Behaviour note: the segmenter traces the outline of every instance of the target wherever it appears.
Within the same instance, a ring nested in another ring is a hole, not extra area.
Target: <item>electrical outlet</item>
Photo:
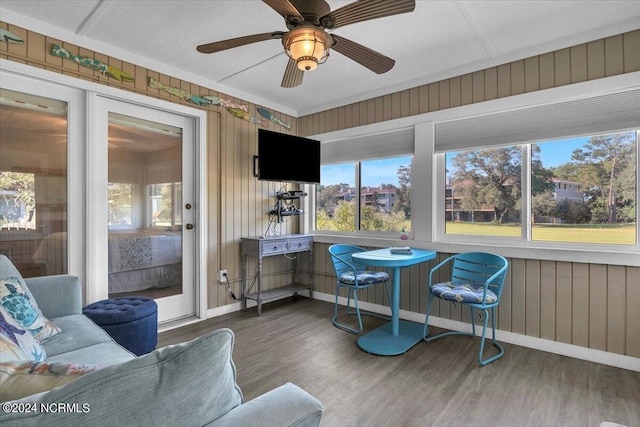
[[[218,281],[221,283],[226,283],[227,279],[225,276],[227,275],[227,270],[225,269],[221,270],[219,270],[218,275]]]

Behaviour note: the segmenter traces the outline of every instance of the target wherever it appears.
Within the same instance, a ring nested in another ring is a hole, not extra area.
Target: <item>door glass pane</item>
[[[32,277],[68,273],[67,253],[68,202],[67,191],[67,134],[67,103],[62,101],[0,89],[0,253],[9,257],[24,277]]]
[[[159,298],[182,293],[182,131],[176,127],[109,112],[108,147],[108,207],[109,211],[108,268],[109,296],[137,295]]]

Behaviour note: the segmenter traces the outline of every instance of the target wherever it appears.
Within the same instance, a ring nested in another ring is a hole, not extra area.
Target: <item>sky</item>
[[[567,139],[538,144],[541,150],[540,153],[540,157],[542,164],[545,168],[556,167],[571,160],[571,155],[576,148],[582,148],[589,138],[590,137],[581,137],[577,138]]]
[[[412,156],[384,159],[362,162],[361,178],[363,186],[378,186],[383,183],[387,184],[389,183],[398,185],[397,169],[401,166],[409,166],[411,161]],[[327,185],[341,183],[345,183],[355,187],[355,180],[354,163],[343,163],[345,164],[324,165],[321,169],[321,179],[322,183]]]

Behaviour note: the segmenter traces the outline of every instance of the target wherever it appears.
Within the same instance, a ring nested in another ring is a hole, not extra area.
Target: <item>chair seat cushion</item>
[[[374,271],[357,271],[355,276],[353,272],[345,272],[340,276],[339,281],[344,284],[351,285],[356,285],[356,280],[359,286],[376,284],[386,282],[389,277],[386,272]]]
[[[432,294],[444,300],[465,303],[483,303],[483,294],[484,290],[483,286],[474,285],[466,283],[454,282],[449,281],[432,285],[431,290]],[[484,302],[486,304],[492,304],[497,301],[497,297],[495,293],[488,288]]]

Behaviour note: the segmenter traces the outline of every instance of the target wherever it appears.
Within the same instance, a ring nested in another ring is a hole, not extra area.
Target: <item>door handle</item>
[[[194,225],[189,223],[184,226],[187,228],[185,229],[190,230],[194,228]]]

